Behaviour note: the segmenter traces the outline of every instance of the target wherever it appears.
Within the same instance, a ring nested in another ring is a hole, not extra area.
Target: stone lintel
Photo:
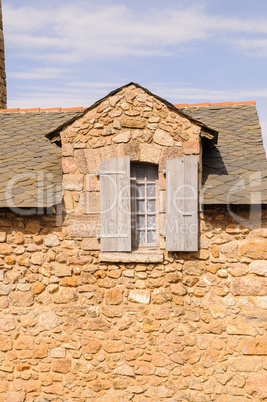
[[[156,263],[163,262],[163,260],[164,256],[163,251],[153,250],[146,250],[142,251],[138,250],[139,251],[129,252],[109,252],[107,253],[103,252],[99,254],[100,263],[101,262],[112,262],[133,263]]]

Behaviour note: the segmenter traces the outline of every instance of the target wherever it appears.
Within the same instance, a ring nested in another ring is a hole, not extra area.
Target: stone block
[[[128,252],[118,253],[120,252],[106,253],[102,252],[99,256],[100,262],[110,262],[114,263],[118,262],[127,263],[150,263],[163,262],[163,253],[162,251],[158,251],[154,250],[156,251],[141,251],[129,253]],[[85,240],[87,239],[83,239],[86,244]]]
[[[58,304],[65,304],[69,302],[75,301],[78,299],[78,295],[77,294],[76,289],[69,287],[61,287],[58,292],[54,294],[54,302]]]
[[[185,141],[183,144],[183,150],[185,155],[198,155],[200,152],[200,146],[198,142],[194,141]]]
[[[83,149],[75,151],[75,156],[78,166],[79,170],[81,174],[94,174],[98,169],[99,171],[99,164],[101,159],[100,154],[100,150],[98,149]]]
[[[267,261],[265,260],[260,260],[258,261],[253,261],[253,262],[249,264],[249,272],[261,276],[267,276]]]
[[[254,398],[258,398],[261,400],[263,400],[267,398],[267,373],[258,373],[254,374],[250,374],[247,380],[246,388],[245,388],[247,393],[254,396],[252,397]]]
[[[142,129],[144,129],[145,128],[147,123],[146,119],[140,117],[132,116],[134,117],[123,115],[121,119],[121,126],[125,128]]]
[[[130,141],[131,137],[131,132],[129,131],[123,131],[125,132],[121,132],[115,136],[112,140],[115,144],[124,143],[126,143]]]
[[[82,250],[90,251],[93,250],[100,250],[100,241],[96,238],[84,238],[82,242]]]
[[[161,151],[161,147],[155,144],[142,144],[142,146],[140,146],[140,161],[143,162],[158,164],[160,159]]]
[[[57,235],[53,234],[48,234],[45,239],[45,245],[48,247],[55,247],[59,245],[60,243],[58,238]]]
[[[33,293],[29,291],[30,292],[26,292],[16,291],[11,293],[11,304],[17,307],[27,307],[32,305],[34,301],[33,298]]]
[[[150,291],[146,290],[130,290],[128,298],[128,300],[134,302],[144,304],[149,304],[150,302]]]
[[[60,360],[53,360],[52,363],[52,371],[59,373],[65,374],[71,371],[71,360],[69,359],[62,359]]]
[[[239,278],[233,279],[232,286],[232,290],[234,295],[237,296],[266,296],[267,294],[267,279],[265,278],[253,277],[243,277]]]
[[[75,160],[71,157],[64,157],[62,160],[62,167],[63,173],[75,173],[75,172],[77,168],[77,164]]]
[[[115,374],[118,375],[126,376],[130,377],[134,377],[135,375],[133,369],[128,364],[124,364],[121,366],[117,367],[114,371]]]
[[[64,190],[68,190],[81,191],[83,190],[83,176],[84,175],[76,173],[78,174],[64,174],[63,177],[62,186]]]
[[[240,254],[244,257],[248,257],[253,259],[266,260],[267,258],[267,239],[265,238],[256,238],[242,242],[240,246]]]
[[[105,299],[107,305],[118,305],[122,303],[123,301],[123,291],[122,287],[115,287],[107,291]]]
[[[262,337],[251,338],[247,337],[241,340],[240,344],[239,342],[239,347],[241,351],[244,355],[267,355],[267,336],[260,336]]]
[[[65,358],[66,354],[66,349],[61,347],[56,347],[58,348],[54,348],[50,350],[49,354],[51,358]]]
[[[53,263],[53,271],[54,275],[58,277],[62,277],[71,276],[72,274],[72,270],[71,266],[61,264],[57,263]]]
[[[160,145],[169,147],[173,147],[175,143],[172,137],[166,132],[160,129],[157,129],[153,137],[154,142]]]

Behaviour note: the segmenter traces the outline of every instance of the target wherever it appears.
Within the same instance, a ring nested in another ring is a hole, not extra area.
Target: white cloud
[[[57,78],[62,77],[66,70],[62,68],[38,68],[26,71],[22,71],[10,72],[9,74],[9,78],[21,79],[22,80],[36,80],[53,79]]]
[[[155,9],[141,17],[125,5],[100,6],[87,2],[87,7],[76,1],[76,5],[67,5],[63,7],[56,7],[42,11],[32,7],[25,7],[13,8],[9,4],[3,7],[6,41],[15,49],[25,50],[28,57],[38,58],[60,63],[73,63],[88,59],[96,58],[126,56],[164,56],[177,53],[180,46],[185,45],[197,46],[201,41],[208,39],[212,41],[223,40],[233,44],[239,43],[239,48],[254,50],[258,55],[258,46],[262,47],[266,38],[262,37],[267,34],[267,19],[255,20],[251,19],[226,18],[219,16],[207,14],[203,6],[195,6],[184,9],[168,9],[168,6],[160,10]],[[243,35],[255,35],[259,36],[257,46],[254,38],[242,38]]]
[[[267,57],[267,38],[265,39],[259,39],[255,38],[249,39],[242,39],[235,41],[235,42],[237,48],[242,49],[251,54],[260,57]]]

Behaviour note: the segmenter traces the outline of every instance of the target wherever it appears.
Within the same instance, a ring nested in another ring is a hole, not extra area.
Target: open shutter
[[[198,251],[198,157],[195,155],[188,156],[167,160],[166,165],[166,249],[169,251]]]
[[[130,197],[130,157],[121,157],[100,162],[100,199],[101,221],[101,251],[131,251],[131,220]]]

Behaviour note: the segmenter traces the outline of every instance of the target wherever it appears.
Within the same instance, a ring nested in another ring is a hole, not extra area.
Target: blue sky
[[[267,0],[190,0],[137,0],[133,1],[111,0],[72,0],[2,0],[6,54],[6,63],[8,86],[8,107],[43,107],[63,107],[88,106],[112,90],[131,81],[136,82],[173,103],[187,103],[241,101],[256,100],[265,140],[265,148],[267,148]]]

